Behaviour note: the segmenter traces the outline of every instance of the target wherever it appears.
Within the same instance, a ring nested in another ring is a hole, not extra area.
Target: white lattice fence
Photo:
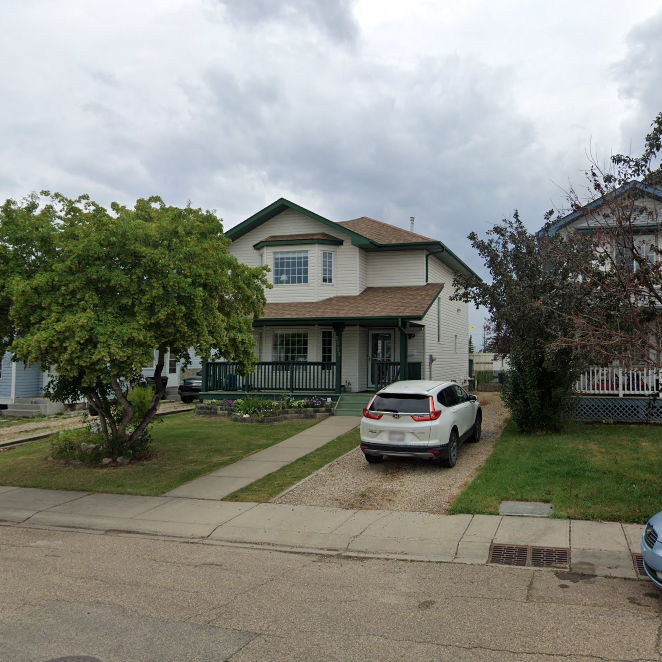
[[[631,397],[624,398],[604,397],[583,396],[577,398],[577,407],[574,418],[586,421],[600,421],[609,420],[621,422],[662,422],[662,400],[657,398]]]

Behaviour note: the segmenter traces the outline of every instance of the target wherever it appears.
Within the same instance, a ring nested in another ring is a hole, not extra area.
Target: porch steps
[[[339,416],[362,416],[364,408],[368,405],[374,394],[370,393],[350,393],[346,394],[342,394],[335,409],[334,415]]]
[[[15,403],[7,406],[0,414],[1,416],[9,418],[32,418],[40,416],[52,415],[64,411],[65,407],[60,403],[53,402],[47,398],[36,397],[34,398],[16,398]]]

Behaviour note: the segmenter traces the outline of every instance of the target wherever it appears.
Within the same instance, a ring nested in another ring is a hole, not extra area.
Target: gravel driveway
[[[490,454],[503,426],[507,413],[498,393],[483,393],[479,396],[483,411],[483,437],[478,444],[466,443],[461,447],[457,464],[453,469],[442,468],[435,463],[423,460],[386,458],[382,464],[369,465],[358,448],[286,494],[273,500],[274,503],[301,505],[338,507],[350,509],[383,509],[387,510],[438,513],[445,514],[455,498],[475,475]]]

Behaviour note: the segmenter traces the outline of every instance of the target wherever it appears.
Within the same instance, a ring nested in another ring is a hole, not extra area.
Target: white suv
[[[481,435],[482,412],[476,396],[467,394],[457,383],[417,380],[396,382],[379,391],[364,410],[360,428],[361,436],[361,448],[368,462],[375,463],[383,461],[384,456],[425,458],[439,460],[444,466],[451,467],[456,465],[459,446],[465,441],[479,442]]]

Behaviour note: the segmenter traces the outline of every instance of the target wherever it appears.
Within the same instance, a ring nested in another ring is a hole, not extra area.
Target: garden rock
[[[117,464],[122,465],[122,466],[127,464],[129,463],[129,459],[123,456],[119,456],[116,460]]]
[[[112,458],[110,458],[106,457],[101,460],[101,464],[103,465],[107,465],[111,463],[112,463]]]

